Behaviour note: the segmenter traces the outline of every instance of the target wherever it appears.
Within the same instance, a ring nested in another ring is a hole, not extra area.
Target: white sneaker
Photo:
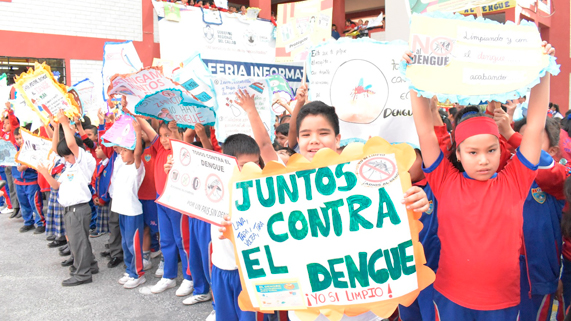
[[[129,274],[128,273],[124,273],[123,275],[118,281],[119,284],[124,285],[130,278]]]
[[[144,275],[136,279],[134,278],[129,278],[129,280],[125,283],[123,287],[126,289],[132,289],[137,287],[140,285],[145,283],[146,281],[146,279]]]
[[[179,287],[176,292],[176,296],[183,297],[181,296],[186,296],[190,294],[194,291],[193,282],[193,281],[188,280],[184,279]]]
[[[6,208],[1,211],[0,212],[2,214],[12,214],[14,211],[14,209],[10,209],[6,207]]]
[[[152,268],[153,266],[152,262],[149,260],[147,260],[143,259],[143,270],[146,271]]]
[[[188,298],[183,301],[183,304],[188,305],[192,305],[200,302],[204,302],[208,301],[212,299],[212,296],[210,292],[203,294],[194,295]]]
[[[157,269],[155,273],[155,277],[162,278],[162,277],[164,273],[164,260],[161,260]]]
[[[215,321],[216,319],[216,312],[213,310],[210,314],[206,319],[205,321]]]
[[[151,259],[152,259],[157,257],[162,254],[161,250],[153,252],[152,251],[150,255]]]
[[[155,294],[163,292],[168,289],[176,286],[176,280],[174,279],[161,278],[161,279],[158,283],[151,287],[151,292]]]

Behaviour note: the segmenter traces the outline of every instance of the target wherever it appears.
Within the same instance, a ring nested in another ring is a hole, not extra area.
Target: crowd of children
[[[411,91],[413,115],[421,146],[415,147],[416,159],[409,171],[413,185],[401,200],[408,209],[422,213],[423,228],[419,235],[429,267],[436,272],[436,282],[422,291],[413,304],[396,310],[390,320],[550,320],[554,299],[559,301],[558,317],[562,318],[571,298],[571,211],[564,203],[571,201],[571,185],[565,160],[570,154],[571,113],[562,118],[548,115],[550,77],[548,73],[532,90],[526,118],[514,123],[512,118],[516,102],[504,104],[489,102],[485,111],[473,106],[457,106],[448,113],[441,113],[435,99],[422,98]],[[233,245],[222,236],[231,219],[225,216],[219,228],[154,202],[162,194],[168,174],[173,165],[171,138],[236,157],[239,168],[250,162],[262,167],[273,160],[285,164],[295,152],[311,161],[319,150],[326,148],[341,152],[339,121],[334,108],[319,101],[307,102],[307,85],[303,83],[297,92],[293,111],[278,118],[275,125],[276,140],[272,141],[254,105],[254,96],[242,91],[236,93],[238,104],[248,116],[253,135],[237,134],[227,137],[221,147],[212,127],[197,124],[194,129],[180,129],[174,121],[168,123],[137,117],[133,120],[136,142],[133,149],[104,146],[101,136],[114,124],[114,114],[99,113],[99,127],[92,125],[88,118],[70,120],[61,112],[37,134],[52,140],[52,149],[59,157],[52,166],[39,165],[37,171],[24,165],[1,169],[0,195],[4,200],[5,212],[25,221],[19,232],[46,233],[49,247],[59,247],[61,255],[71,255],[61,265],[70,267],[70,277],[62,282],[63,287],[91,283],[99,267],[89,239],[109,234],[108,249],[100,254],[109,257],[108,267],[113,268],[124,262],[126,271],[117,274],[119,284],[129,290],[147,282],[145,272],[152,268],[151,258],[163,255],[154,275],[161,278],[149,289],[155,295],[175,286],[180,261],[184,278],[175,293],[188,305],[212,300],[213,310],[207,320],[258,320],[255,313],[241,310],[238,302],[241,286]],[[19,121],[9,107],[4,118],[2,137],[19,148],[22,144]],[[342,320],[380,320],[370,312],[357,316],[344,316]],[[555,54],[550,45],[544,44],[545,54]],[[402,57],[410,64],[412,52]],[[44,197],[49,202],[44,216]],[[265,315],[263,319],[272,320],[274,315]],[[290,312],[288,319],[297,320]]]

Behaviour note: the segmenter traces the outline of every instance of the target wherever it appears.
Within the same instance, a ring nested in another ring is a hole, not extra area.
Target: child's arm
[[[136,135],[134,157],[136,167],[138,170],[141,164],[141,156],[143,152],[143,144],[141,144],[142,137],[141,132],[141,126],[137,119],[133,119],[133,127],[135,131]]]
[[[187,128],[183,134],[183,141],[189,144],[192,144],[194,141],[196,134],[196,133],[195,129]]]
[[[171,132],[174,139],[181,140],[182,138],[178,129],[178,127],[176,121],[173,120],[168,123],[168,128]]]
[[[274,161],[278,161],[278,156],[273,147],[271,140],[261,119],[255,107],[254,95],[249,95],[246,91],[239,90],[236,94],[237,98],[236,102],[247,114],[253,131],[254,137],[260,148],[261,155],[264,162]]]
[[[292,114],[291,113],[290,127],[288,135],[288,146],[293,149],[297,144],[297,137],[298,131],[296,122],[297,116],[300,110],[305,104],[307,94],[308,86],[304,83],[297,89],[296,98],[296,104]]]
[[[54,190],[58,190],[60,186],[60,184],[54,177],[50,175],[49,169],[40,162],[37,168],[37,172],[41,174],[46,180],[49,184]]]
[[[59,110],[58,115],[57,113],[58,120],[63,128],[66,142],[70,150],[73,154],[76,158],[79,154],[79,147],[76,142],[74,134],[70,127],[69,119],[67,117],[64,113],[63,110]]]
[[[79,134],[83,142],[88,148],[93,149],[95,146],[94,142],[88,137],[83,128],[81,122],[79,118],[75,118],[74,121]]]
[[[205,127],[201,124],[197,124],[196,123],[195,128],[196,135],[200,138],[202,145],[203,148],[209,150],[214,150],[211,142],[207,135],[206,136]]]
[[[140,125],[141,129],[147,136],[151,141],[152,143],[157,137],[157,133],[145,119],[140,117],[137,117],[137,119]]]
[[[542,140],[537,138],[542,136],[545,125],[549,101],[550,79],[550,74],[546,74],[541,80],[539,84],[532,88],[527,117],[527,122],[525,134],[523,136],[520,151],[527,160],[533,164],[538,164],[540,159]],[[545,54],[554,55],[555,49],[551,47],[551,45],[544,41],[543,44]]]
[[[60,126],[59,122],[56,123],[53,118],[53,116],[50,116],[50,122],[54,128],[52,136],[52,151],[57,153],[57,146],[59,142],[59,130]]]

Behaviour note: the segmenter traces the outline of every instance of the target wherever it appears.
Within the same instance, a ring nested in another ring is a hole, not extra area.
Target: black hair
[[[282,116],[280,120],[279,118],[279,123],[282,124],[285,119],[290,118],[291,120],[291,115],[284,115],[283,118]]]
[[[456,107],[452,107],[450,108],[449,109],[449,114],[453,116],[451,117],[455,117],[458,112],[458,109]]]
[[[18,135],[22,134],[20,132],[20,127],[18,127],[14,129],[13,133],[14,135]]]
[[[446,127],[448,132],[452,131],[452,124],[449,118],[448,119],[448,115],[444,110],[440,109],[438,110],[439,114],[441,118],[441,119]]]
[[[487,117],[491,118],[491,116],[484,114],[480,111],[479,107],[475,106],[467,106],[458,112],[456,117],[454,121],[455,125],[455,128],[462,122],[472,118],[479,117]],[[450,149],[450,153],[448,157],[449,160],[453,165],[456,168],[461,172],[465,171],[462,165],[458,160],[456,155],[456,151],[458,148],[454,139],[454,135],[451,135],[452,141],[452,145]]]
[[[558,121],[552,118],[546,117],[545,130],[547,133],[549,140],[549,147],[555,147],[559,146],[560,135],[560,131],[561,127]],[[515,131],[519,132],[523,126],[527,124],[527,119],[526,117],[514,123],[514,129]]]
[[[94,135],[97,135],[98,133],[98,128],[92,125],[89,125],[84,127],[83,126],[84,130],[91,130]]]
[[[276,150],[278,151],[285,150],[289,156],[291,156],[297,153],[292,149],[288,147],[280,147],[280,148]]]
[[[557,104],[550,102],[549,105],[550,110],[551,108],[555,108],[556,110],[556,112],[560,113],[560,110],[558,104]]]
[[[284,124],[280,124],[276,129],[276,133],[279,133],[283,135],[287,136],[289,132],[290,124],[288,123],[282,123]]]
[[[57,146],[57,154],[61,157],[67,156],[73,154],[71,150],[69,148],[65,139],[61,140],[60,140]],[[76,136],[74,136],[77,145],[81,148],[85,149],[84,145],[80,137]]]
[[[311,115],[320,115],[324,117],[329,123],[333,128],[335,135],[338,136],[340,131],[339,126],[339,119],[334,107],[329,106],[321,101],[313,101],[303,106],[298,113],[296,121],[297,131],[298,137],[302,121],[308,116]]]
[[[259,146],[253,138],[249,136],[244,134],[238,133],[239,134],[234,134],[227,137],[223,145],[223,152],[224,154],[238,158],[241,155],[258,155],[260,165],[263,169],[264,165]]]
[[[168,127],[168,123],[164,121],[161,120],[159,123],[159,126],[157,130],[157,134],[159,134],[161,128],[163,127],[169,131],[171,130]],[[151,137],[150,139],[152,139]]]
[[[32,123],[29,123],[23,126],[20,127],[22,127],[29,131],[31,131],[31,129]]]
[[[567,207],[567,209],[563,211],[563,213],[561,223],[561,231],[563,236],[567,238],[571,238],[571,208]],[[571,177],[568,177],[565,181],[563,190],[566,201],[569,203],[571,202]]]

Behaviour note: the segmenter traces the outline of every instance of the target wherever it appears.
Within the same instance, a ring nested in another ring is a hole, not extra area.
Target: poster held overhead
[[[15,157],[17,153],[17,151],[14,145],[9,141],[0,138],[0,166],[18,166],[19,164],[15,162]]]
[[[111,82],[111,77],[117,74],[127,74],[136,72],[143,68],[143,65],[131,40],[125,42],[106,42],[104,46],[104,51],[102,72],[103,86],[103,97],[106,102],[109,98],[107,90]]]
[[[411,65],[401,62],[401,70],[410,82],[410,87],[428,99],[437,94],[439,102],[449,100],[463,105],[478,104],[482,101],[493,101],[504,102],[524,96],[534,86],[539,83],[540,78],[547,72],[557,76],[559,69],[555,57],[543,54],[542,42],[537,27],[534,23],[523,21],[518,25],[510,22],[503,24],[487,19],[480,18],[476,20],[471,16],[463,16],[459,14],[432,13],[420,15],[412,15],[409,48],[415,54]]]
[[[124,148],[131,150],[134,150],[136,146],[136,134],[133,126],[134,118],[129,115],[121,115],[118,120],[113,123],[112,127],[107,130],[102,137],[102,142],[104,146],[111,147],[116,146]]]
[[[20,128],[20,131],[23,141],[22,145],[17,153],[15,157],[16,162],[23,164],[34,169],[37,169],[38,164],[42,163],[46,166],[51,151],[52,145],[51,140],[36,135],[30,132],[23,128]]]
[[[380,317],[389,317],[399,304],[410,304],[422,290],[435,280],[434,272],[425,265],[425,258],[418,236],[422,226],[413,213],[407,211],[401,201],[403,193],[411,186],[408,170],[416,158],[413,149],[407,144],[392,145],[376,136],[365,144],[350,144],[340,155],[329,149],[320,150],[310,163],[298,154],[291,157],[287,167],[272,162],[263,170],[252,164],[246,164],[240,172],[235,171],[230,184],[231,194],[231,220],[234,226],[224,234],[234,243],[237,263],[243,288],[239,298],[240,309],[251,311],[294,310],[302,320],[314,320],[319,314],[356,315],[369,311]]]
[[[341,138],[341,146],[356,141],[365,142],[372,136],[379,136],[390,142],[406,142],[418,147],[418,138],[413,121],[408,85],[400,73],[398,64],[402,55],[407,49],[407,45],[404,41],[381,42],[366,38],[358,39],[343,38],[336,41],[327,42],[314,48],[307,62],[310,85],[309,97],[310,101],[319,100],[334,107],[340,120]]]

